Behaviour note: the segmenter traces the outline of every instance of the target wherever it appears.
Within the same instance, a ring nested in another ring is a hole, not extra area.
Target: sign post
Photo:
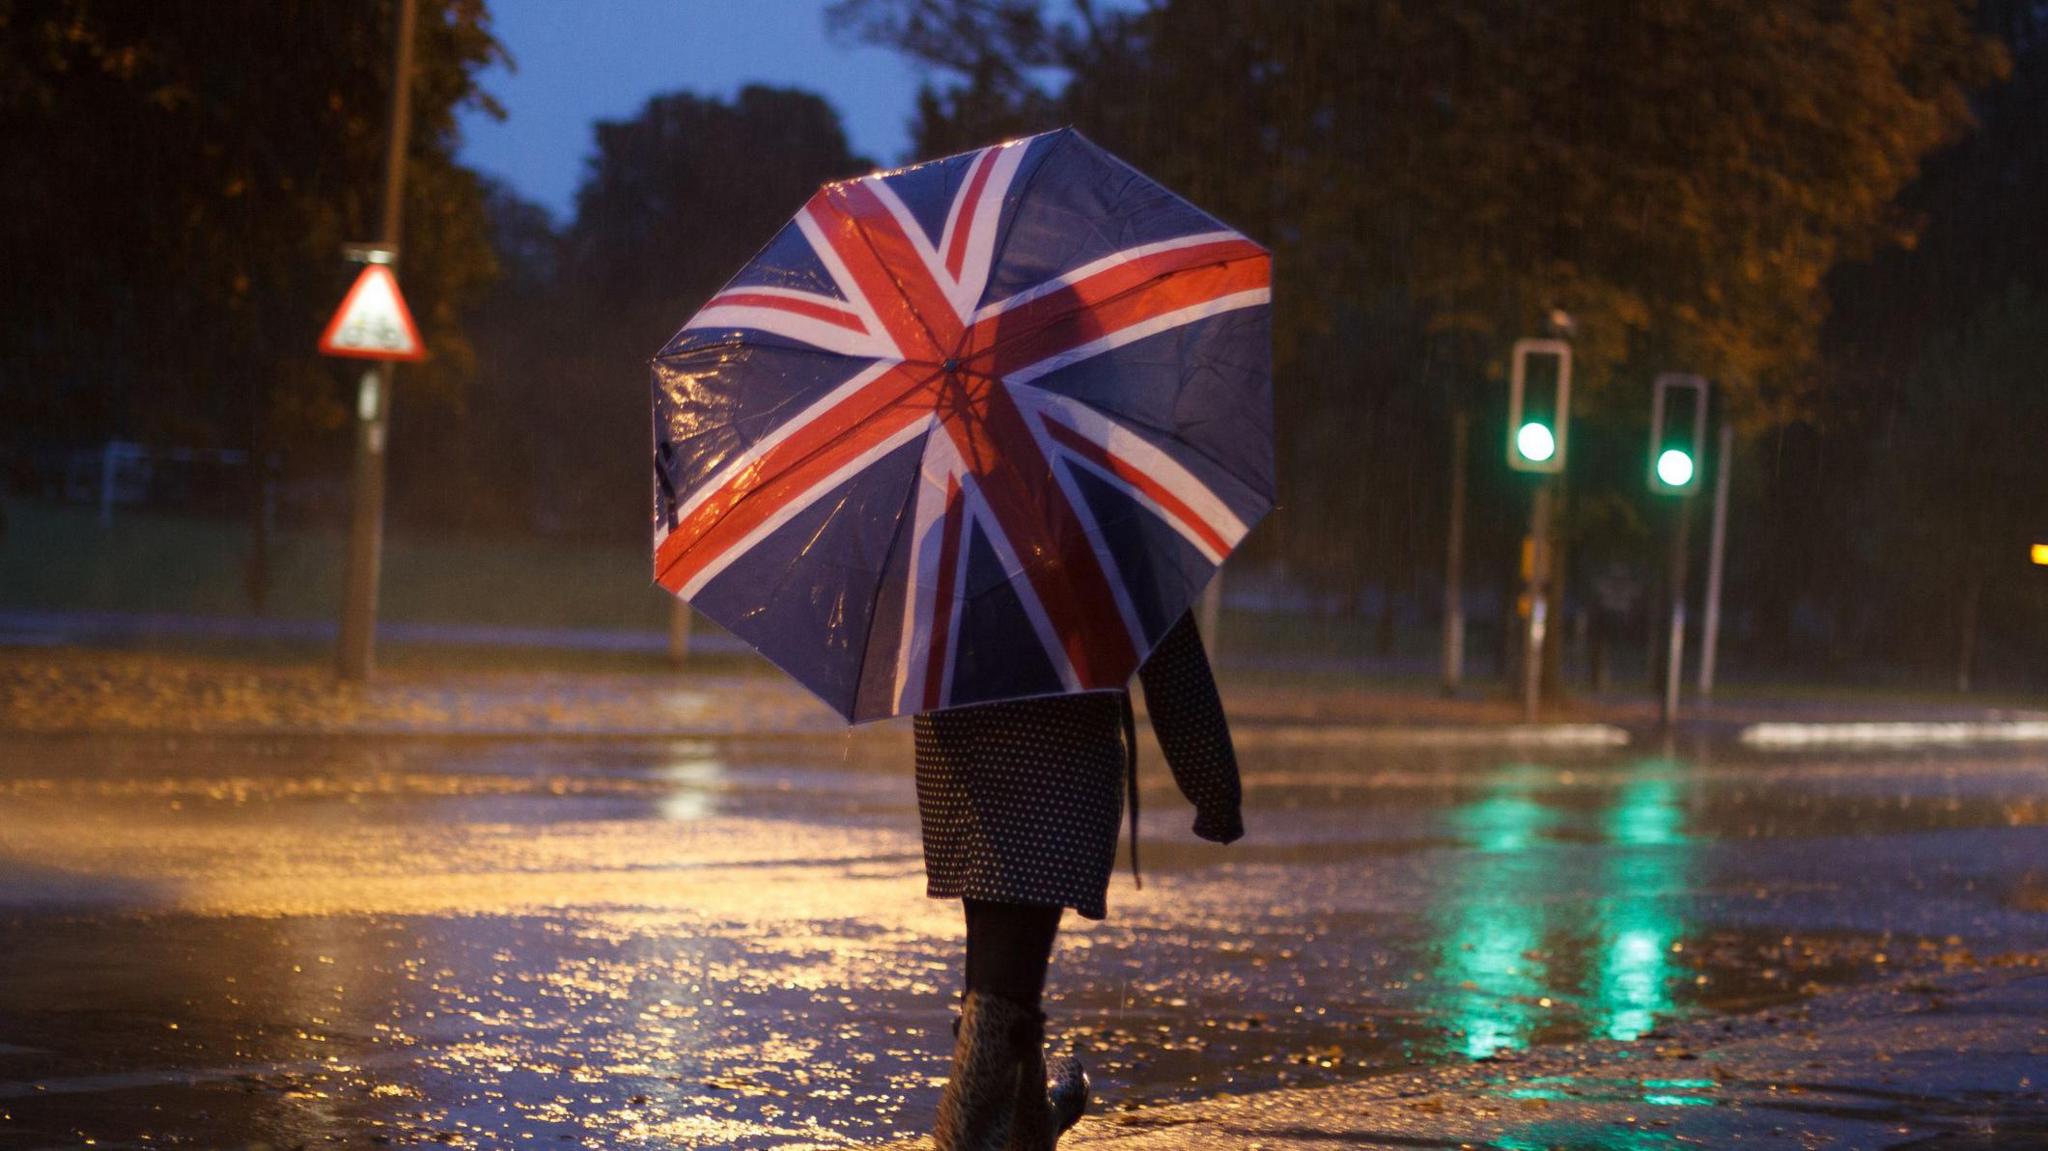
[[[367,680],[374,663],[374,635],[379,576],[388,416],[396,361],[423,359],[424,349],[393,274],[399,248],[409,128],[412,62],[418,0],[400,0],[397,15],[391,128],[388,135],[380,243],[357,249],[367,264],[322,337],[320,350],[326,354],[378,361],[362,377],[358,392],[356,441],[351,489],[351,527],[338,659],[339,674],[347,681]]]
[[[422,360],[425,349],[388,262],[396,255],[386,248],[362,248],[367,263],[321,337],[319,349],[323,354],[372,361],[359,379],[356,409],[356,447],[351,489],[351,524],[340,638],[339,669],[344,679],[359,681],[368,678],[373,666],[374,632],[379,578],[389,404],[396,362]]]

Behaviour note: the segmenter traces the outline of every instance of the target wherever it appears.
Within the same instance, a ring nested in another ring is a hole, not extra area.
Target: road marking
[[[1358,725],[1240,725],[1232,732],[1238,742],[1300,747],[1427,747],[1468,748],[1532,746],[1559,747],[1622,747],[1631,742],[1628,732],[1614,725],[1583,724],[1533,724],[1421,727]]]
[[[2025,743],[2048,742],[2048,720],[2021,721],[1793,723],[1780,722],[1752,724],[1741,731],[1740,742],[1749,747],[1780,749],[1835,745],[1961,745],[1987,743]]]

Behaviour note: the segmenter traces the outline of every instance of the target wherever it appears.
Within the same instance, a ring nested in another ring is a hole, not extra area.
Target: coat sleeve
[[[1196,806],[1195,833],[1205,839],[1226,844],[1242,837],[1241,784],[1235,754],[1219,694],[1191,612],[1172,626],[1138,672],[1153,729],[1180,791]]]

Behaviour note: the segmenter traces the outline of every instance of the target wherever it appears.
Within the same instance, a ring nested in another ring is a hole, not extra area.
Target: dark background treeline
[[[1615,627],[1648,636],[1673,508],[1643,490],[1650,378],[1671,369],[1714,378],[1716,415],[1738,426],[1725,648],[1737,672],[2039,685],[2048,662],[2048,571],[2026,564],[2026,543],[2048,536],[2048,215],[2048,5],[2010,0],[1524,2],[1520,0],[1169,0],[1139,9],[1021,0],[845,0],[830,15],[841,36],[895,46],[933,69],[911,119],[919,156],[1071,123],[1274,249],[1282,508],[1233,565],[1235,588],[1287,589],[1344,619],[1361,656],[1427,652],[1438,608],[1456,416],[1471,418],[1468,586],[1477,605],[1510,603],[1529,488],[1502,464],[1505,349],[1561,309],[1573,319],[1579,397],[1562,530],[1573,610],[1606,602]],[[276,519],[315,529],[341,516],[354,370],[310,354],[315,334],[352,275],[339,246],[372,233],[388,98],[391,5],[15,2],[0,3],[0,115],[11,158],[0,207],[9,296],[0,314],[0,458],[15,502],[51,499],[62,454],[111,440],[250,453],[215,512],[245,518],[258,551]],[[477,75],[500,56],[483,0],[428,0],[422,22],[402,277],[434,359],[401,372],[391,460],[393,533],[632,548],[647,530],[645,357],[822,182],[901,158],[852,156],[832,107],[801,91],[748,88],[730,100],[668,94],[628,121],[601,124],[573,217],[562,222],[457,164],[455,110],[488,100]],[[259,603],[270,571],[256,562],[248,592]]]

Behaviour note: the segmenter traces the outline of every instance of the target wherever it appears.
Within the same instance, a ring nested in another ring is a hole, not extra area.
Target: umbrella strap
[[[1119,694],[1126,766],[1130,831],[1130,860],[1134,884],[1141,891],[1143,886],[1139,865],[1139,784],[1137,770],[1138,755],[1134,712],[1128,691]]]

